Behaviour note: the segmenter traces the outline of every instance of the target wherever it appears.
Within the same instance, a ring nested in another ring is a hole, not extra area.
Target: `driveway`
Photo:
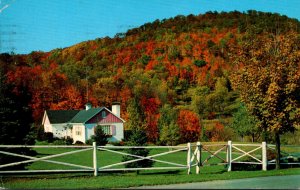
[[[220,180],[205,182],[201,182],[181,184],[164,185],[154,186],[149,186],[135,187],[135,189],[300,189],[300,175],[286,175],[284,176],[270,176],[266,177],[248,178],[244,179],[224,180]]]

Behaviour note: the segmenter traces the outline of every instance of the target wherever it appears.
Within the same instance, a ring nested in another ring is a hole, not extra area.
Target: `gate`
[[[261,144],[232,144],[232,142],[230,141],[228,141],[228,171],[231,171],[231,164],[234,163],[253,164],[261,164],[262,166],[262,170],[266,171],[267,169],[267,147],[266,142],[262,142]],[[251,158],[256,161],[237,161],[242,158],[245,157]],[[243,150],[242,147],[247,149],[248,150]],[[233,151],[235,151],[235,154],[233,154]],[[253,155],[253,153],[256,153],[256,155]],[[233,155],[238,155],[234,157],[233,156]]]

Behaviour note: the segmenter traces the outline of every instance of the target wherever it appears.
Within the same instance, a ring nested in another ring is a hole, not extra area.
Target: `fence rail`
[[[229,140],[227,143],[209,144],[198,142],[194,144],[189,143],[185,146],[96,146],[96,142],[91,146],[71,146],[61,145],[53,146],[39,145],[35,146],[19,145],[0,145],[0,154],[24,158],[28,160],[16,162],[8,163],[0,165],[0,173],[1,174],[32,173],[52,173],[69,172],[67,173],[76,172],[90,172],[97,176],[98,172],[113,171],[163,170],[182,169],[187,170],[187,174],[191,174],[191,170],[194,166],[196,174],[200,174],[200,168],[205,166],[220,165],[227,165],[227,170],[231,172],[233,163],[252,164],[262,165],[262,170],[267,170],[267,164],[274,164],[275,160],[267,161],[267,149],[273,149],[273,145],[267,145],[264,141],[260,144],[249,144],[233,143]],[[28,156],[7,151],[15,148],[55,148],[80,149],[41,157]],[[76,169],[30,170],[25,170],[5,171],[1,169],[22,164],[37,162],[38,161],[60,165],[73,167]],[[89,166],[54,160],[51,159],[67,155],[71,155],[92,150],[92,166]],[[100,158],[101,162],[101,157],[99,154],[99,150],[108,152],[124,156],[130,156],[134,158],[133,160],[123,161],[106,165],[99,167],[97,164]],[[114,167],[136,162],[141,161],[142,160],[151,160],[155,162],[167,165],[165,166],[142,168],[114,168]],[[168,149],[163,152],[147,156],[143,156],[127,153],[122,150],[129,149],[142,149],[159,149],[161,150]],[[178,153],[176,152],[186,152],[186,163],[177,163],[171,160],[162,160],[158,158],[170,154]],[[245,161],[241,159],[247,157],[255,161]],[[214,163],[208,163],[212,158],[216,159]],[[300,163],[290,163],[293,164],[300,164]]]

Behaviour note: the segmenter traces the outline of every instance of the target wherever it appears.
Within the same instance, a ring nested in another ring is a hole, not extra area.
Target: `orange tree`
[[[258,127],[269,134],[274,134],[276,146],[276,169],[280,169],[280,135],[289,131],[293,132],[299,123],[300,115],[300,96],[300,36],[294,33],[290,33],[285,35],[265,35],[264,37],[248,38],[238,51],[237,56],[233,57],[240,69],[232,77],[232,81],[234,88],[240,90],[241,99],[246,105],[248,110],[258,121]]]
[[[180,135],[180,139],[181,143],[192,142],[198,141],[201,133],[200,123],[199,118],[197,114],[189,110],[180,110],[178,116],[177,123],[179,127]]]

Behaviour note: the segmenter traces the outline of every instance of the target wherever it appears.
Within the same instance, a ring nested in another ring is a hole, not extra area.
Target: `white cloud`
[[[1,8],[0,9],[0,13],[2,13],[2,11],[9,7],[9,4],[6,5]]]
[[[0,10],[0,14],[6,9],[11,5],[9,4],[11,4],[16,0],[12,0],[7,2],[4,1],[3,3],[2,0],[0,0]],[[2,4],[6,4],[3,6],[1,4]]]

